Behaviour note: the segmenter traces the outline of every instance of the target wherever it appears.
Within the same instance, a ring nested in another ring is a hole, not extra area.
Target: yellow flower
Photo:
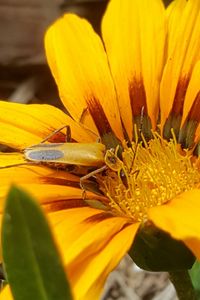
[[[0,166],[15,164],[26,161],[19,150],[39,142],[54,130],[64,125],[70,125],[73,141],[90,143],[96,141],[98,136],[107,149],[105,162],[107,166],[106,170],[97,174],[95,178],[102,195],[86,191],[86,202],[79,187],[80,177],[76,172],[45,166],[19,166],[0,170],[1,182],[0,192],[1,208],[10,183],[14,182],[31,192],[38,200],[47,212],[57,240],[62,252],[63,258],[76,299],[98,299],[107,276],[129,249],[140,225],[150,222],[171,235],[175,239],[183,241],[196,257],[200,260],[200,224],[199,220],[200,198],[200,175],[198,162],[200,133],[200,59],[200,2],[195,0],[175,0],[166,10],[160,0],[111,0],[102,21],[102,32],[104,45],[87,21],[71,14],[67,14],[55,22],[48,30],[45,39],[45,44],[48,62],[57,84],[61,99],[70,116],[51,106],[45,105],[25,105],[1,102],[0,129],[1,127],[0,143],[19,151],[0,154]],[[63,141],[64,134],[60,133],[55,136],[57,142]],[[103,201],[102,209],[90,204]],[[9,289],[5,289],[0,298],[4,300]]]

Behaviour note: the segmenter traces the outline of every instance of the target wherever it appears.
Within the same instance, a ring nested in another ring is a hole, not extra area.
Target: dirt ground
[[[106,283],[104,292],[103,296],[101,300],[177,300],[176,293],[173,286],[168,279],[168,274],[163,272],[164,273],[158,273],[146,272],[137,267],[132,261],[128,254],[121,262],[117,268],[110,275]]]

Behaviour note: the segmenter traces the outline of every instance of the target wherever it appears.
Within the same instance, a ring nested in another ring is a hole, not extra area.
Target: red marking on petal
[[[54,134],[49,138],[48,139],[47,141],[51,143],[66,143],[67,134],[67,130],[65,127],[64,131],[65,129],[66,133],[64,133],[60,131],[59,131]],[[58,129],[60,128],[54,128],[52,127],[50,131],[50,132],[54,133],[53,132]],[[71,142],[75,142],[75,140],[71,138],[70,141]]]
[[[114,216],[111,213],[107,212],[103,212],[96,214],[84,220],[84,222],[93,223],[97,223],[104,220],[108,218],[112,218]]]
[[[183,106],[185,98],[185,96],[187,89],[189,81],[189,78],[187,77],[183,77],[185,78],[180,79],[177,85],[176,92],[174,99],[174,101],[172,109],[172,113],[175,115],[182,115],[183,111]]]
[[[100,135],[101,136],[106,135],[104,134],[108,133],[112,132],[112,130],[108,120],[104,112],[103,108],[100,103],[97,99],[93,97],[87,100],[88,108],[89,111],[94,121]]]
[[[64,134],[65,133],[59,132],[55,134],[47,140],[50,142],[53,143],[65,143],[66,141],[66,135]]]
[[[130,98],[132,111],[133,117],[141,115],[142,109],[145,116],[147,113],[146,96],[144,86],[142,81],[143,80],[139,81],[134,78],[132,79],[134,80],[130,81],[129,88],[129,96]]]
[[[79,188],[80,190],[80,183],[79,181],[75,182],[77,181],[71,181],[66,179],[60,178],[44,177],[43,176],[42,180],[44,183],[49,184],[64,186]]]
[[[77,208],[89,206],[82,200],[84,199],[59,199],[59,200],[49,203],[44,204],[43,207],[46,212],[52,212],[59,211],[67,209]]]
[[[188,119],[190,120],[194,120],[195,121],[200,122],[200,92],[199,92],[196,97],[194,102],[193,103],[193,104],[188,115]]]

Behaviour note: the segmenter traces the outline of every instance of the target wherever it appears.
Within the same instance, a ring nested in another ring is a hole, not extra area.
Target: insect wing
[[[25,149],[25,158],[30,161],[34,161],[50,163],[57,163],[74,165],[87,166],[95,167],[102,166],[104,162],[105,148],[104,144],[98,143],[52,143],[50,144],[39,144],[29,148]]]

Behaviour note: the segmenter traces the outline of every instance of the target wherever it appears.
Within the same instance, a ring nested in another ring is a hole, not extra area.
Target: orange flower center
[[[157,133],[153,133],[154,138],[147,143],[144,138],[142,143],[132,143],[131,147],[125,145],[120,160],[119,158],[118,149],[114,151],[108,149],[105,159],[108,169],[105,174],[99,174],[97,178],[100,188],[109,200],[109,206],[114,214],[126,216],[134,221],[141,221],[146,219],[148,210],[151,207],[164,204],[183,192],[199,186],[200,182],[200,174],[196,162],[189,151],[182,151],[182,153],[178,150],[178,146],[174,138],[169,142],[162,139]]]

